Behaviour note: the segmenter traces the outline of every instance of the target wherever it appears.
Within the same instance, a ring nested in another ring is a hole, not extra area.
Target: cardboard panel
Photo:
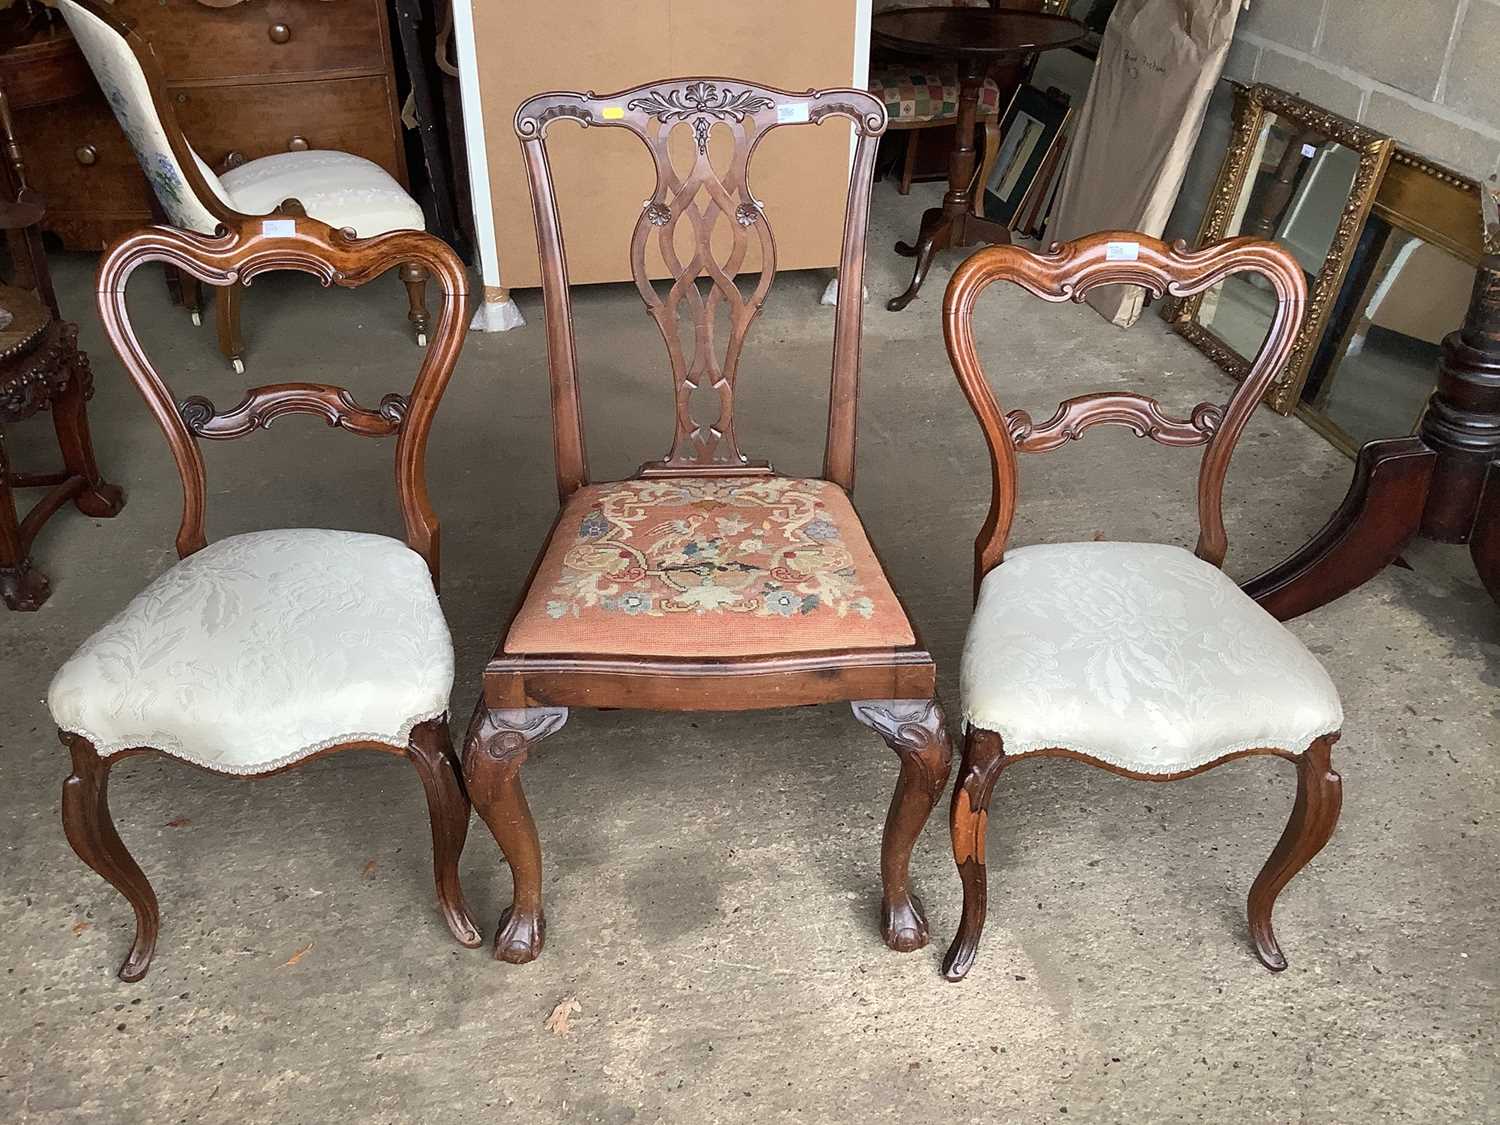
[[[638,0],[628,5],[602,0],[558,0],[526,7],[524,18],[497,0],[479,0],[474,10],[481,93],[502,284],[510,288],[536,287],[540,279],[530,201],[512,119],[520,102],[537,92],[559,89],[605,92],[684,75],[739,77],[765,85],[798,90],[852,85],[857,0],[762,0],[753,6],[729,5],[720,0]],[[650,157],[638,140],[623,130],[589,129],[559,120],[549,129],[548,146],[561,209],[571,282],[578,284],[629,280],[629,235],[654,182]],[[836,119],[817,127],[779,128],[764,139],[751,166],[751,188],[765,207],[776,241],[779,270],[837,265],[848,175],[850,125]]]

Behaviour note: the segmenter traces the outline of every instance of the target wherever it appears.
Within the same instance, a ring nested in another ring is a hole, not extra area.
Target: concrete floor
[[[61,256],[56,274],[98,372],[92,416],[101,462],[130,498],[114,522],[61,514],[36,547],[56,592],[39,614],[0,614],[4,980],[0,1009],[0,1120],[34,1122],[373,1122],[502,1119],[526,1122],[937,1121],[1497,1121],[1497,695],[1500,618],[1455,550],[1425,546],[1357,592],[1291,626],[1329,666],[1349,713],[1337,759],[1347,798],[1337,837],[1281,898],[1277,929],[1292,966],[1276,977],[1248,949],[1243,897],[1289,812],[1294,780],[1284,763],[1255,759],[1158,789],[1069,763],[1043,762],[1006,774],[991,819],[991,916],[977,968],[961,986],[941,981],[937,961],[958,920],[959,888],[939,812],[913,858],[936,938],[923,952],[890,954],[877,937],[878,838],[897,760],[842,707],[731,715],[577,714],[524,772],[545,849],[549,944],[532,966],[506,966],[452,944],[434,908],[424,801],[410,767],[380,755],[344,755],[261,784],[215,777],[166,760],[135,759],[117,768],[112,795],[119,828],[159,891],[165,924],[152,973],[135,986],[114,979],[132,921],[126,903],[69,852],[56,811],[66,765],[42,704],[49,677],[68,652],[171,561],[180,492],[164,442],[101,337],[89,298],[92,258]],[[969,601],[971,545],[988,501],[979,432],[947,366],[936,314],[952,253],[905,314],[883,310],[907,266],[888,249],[938,193],[932,185],[903,200],[881,184],[871,251],[857,501],[942,670],[951,708]],[[540,300],[523,293],[526,330],[470,339],[432,437],[431,493],[444,525],[444,600],[459,652],[453,711],[463,729],[484,661],[554,512]],[[980,339],[1003,402],[1043,411],[1074,391],[1138,383],[1180,407],[1227,391],[1216,369],[1149,315],[1125,334],[1082,307],[1050,307],[1011,290],[985,298]],[[389,477],[390,449],[295,419],[250,440],[210,448],[210,533],[305,524],[400,532]],[[354,294],[268,277],[249,290],[245,320],[253,378],[346,381],[367,402],[407,385],[416,364],[395,279]],[[1055,456],[1025,460],[1016,543],[1095,536],[1192,540],[1192,456],[1106,432]],[[822,278],[793,273],[775,289],[743,367],[741,440],[788,472],[815,472],[820,460],[831,311],[815,305]],[[660,342],[628,286],[581,290],[577,306],[595,475],[621,475],[663,447],[670,415]],[[1241,445],[1227,495],[1232,574],[1252,575],[1306,539],[1342,497],[1351,465],[1301,423],[1260,412]],[[180,393],[236,402],[239,386],[152,275],[134,291],[145,338]],[[487,932],[510,895],[504,864],[477,818],[462,865],[468,897]],[[543,1029],[552,1006],[572,994],[582,1008],[567,1038]],[[46,450],[44,423],[12,428],[16,458]]]

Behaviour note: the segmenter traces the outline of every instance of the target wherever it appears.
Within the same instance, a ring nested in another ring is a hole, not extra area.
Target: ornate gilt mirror
[[[1273,240],[1293,253],[1308,276],[1309,299],[1306,320],[1284,370],[1267,392],[1266,402],[1281,414],[1290,413],[1298,402],[1311,360],[1393,149],[1391,139],[1268,85],[1237,88],[1231,139],[1197,237],[1197,246],[1239,234]],[[1172,326],[1235,379],[1243,378],[1270,326],[1275,297],[1247,275],[1231,278],[1210,290],[1177,303],[1167,314]]]
[[[1351,457],[1365,441],[1414,433],[1435,383],[1442,339],[1463,324],[1478,264],[1485,253],[1479,184],[1468,177],[1398,149],[1394,152],[1302,389],[1298,415]]]

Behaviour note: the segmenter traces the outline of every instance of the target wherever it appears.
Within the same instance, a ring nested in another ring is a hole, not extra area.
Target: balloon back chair
[[[1273,971],[1286,966],[1272,929],[1271,912],[1278,893],[1330,838],[1340,810],[1341,784],[1329,761],[1344,718],[1336,689],[1321,665],[1289,631],[1239,589],[1220,569],[1227,549],[1220,497],[1234,445],[1274,376],[1285,366],[1303,316],[1306,283],[1295,258],[1272,243],[1238,238],[1193,251],[1130,232],[1103,232],[1036,254],[1011,246],[982,249],[958,268],[946,292],[943,324],[950,360],[989,445],[994,497],[976,544],[976,604],[960,664],[966,738],[950,814],[953,846],[965,893],[961,926],[943,964],[946,977],[960,980],[973,964],[986,913],[985,833],[991,792],[1003,769],[1018,761],[1050,756],[1077,759],[1128,777],[1158,782],[1184,778],[1246,755],[1274,754],[1295,763],[1299,785],[1290,821],[1248,895],[1249,930],[1259,959]],[[1201,403],[1185,418],[1171,417],[1151,398],[1121,390],[1069,398],[1043,423],[1016,409],[1004,414],[984,375],[975,346],[971,316],[979,295],[995,281],[1008,281],[1049,302],[1079,301],[1096,285],[1139,284],[1155,294],[1191,295],[1243,270],[1260,275],[1276,293],[1277,311],[1259,355],[1225,406]],[[1204,447],[1197,485],[1198,541],[1194,552],[1170,545],[1101,542],[1036,545],[1006,550],[1016,503],[1017,455],[1058,449],[1096,425],[1123,425],[1163,446]]]
[[[159,62],[151,45],[98,0],[55,0],[140,163],[165,221],[179,228],[211,235],[222,225],[231,228],[247,217],[279,212],[307,216],[366,238],[398,230],[423,230],[426,224],[421,207],[383,167],[361,157],[340,151],[305,149],[264,156],[215,172],[195,152],[178,123]],[[216,307],[219,347],[238,372],[244,372],[239,285],[233,283],[220,289]],[[402,263],[399,273],[408,293],[409,317],[418,345],[425,346],[429,318],[425,302],[426,274],[420,262]],[[199,320],[198,284],[189,277],[193,318]]]
[[[438,899],[449,928],[465,946],[481,943],[464,903],[456,869],[470,816],[446,722],[455,658],[438,597],[439,525],[428,501],[423,463],[430,425],[463,343],[468,278],[452,251],[426,232],[398,232],[360,241],[306,217],[251,220],[217,237],[168,227],[150,227],[117,240],[98,268],[98,306],[107,334],[166,437],[185,490],[175,564],[84,643],[54,676],[47,703],[73,764],[63,789],[62,816],[67,837],[79,857],[125,896],[136,912],[136,934],[119,976],[138,980],[148,969],[160,924],[156,894],[113,826],[106,792],[110,767],[126,756],[160,753],[224,775],[267,776],[354,747],[406,755],[419,771],[430,813]],[[205,283],[230,287],[270,270],[293,269],[344,287],[357,287],[403,263],[418,262],[435,277],[444,294],[434,336],[410,394],[387,394],[374,409],[360,405],[345,387],[312,383],[283,383],[251,388],[239,404],[223,412],[198,395],[177,403],[141,346],[128,318],[124,290],[133,271],[150,262],[168,264]],[[365,436],[395,436],[395,479],[406,540],[346,531],[287,529],[237,535],[209,544],[205,536],[206,468],[198,440],[244,437],[289,414],[311,414],[342,430]]]
[[[852,505],[864,246],[875,152],[887,118],[879,101],[850,88],[792,93],[732,79],[686,78],[660,81],[612,94],[544,93],[521,103],[516,118],[536,216],[548,338],[554,456],[561,510],[491,662],[463,754],[470,795],[498,841],[513,875],[514,895],[495,940],[495,957],[517,963],[533,960],[543,945],[540,844],[519,780],[519,769],[535,743],[562,727],[571,708],[734,711],[844,701],[899,754],[902,762],[882,844],[883,934],[891,948],[910,951],[927,943],[927,923],[907,884],[910,851],[948,777],[951,753],[935,691],[935,665],[910,623]],[[734,417],[739,354],[775,275],[776,251],[768,212],[750,191],[749,168],[757,145],[772,129],[820,124],[832,117],[851,120],[857,137],[844,220],[824,468],[819,479],[790,478],[741,453]],[[642,142],[654,162],[656,183],[635,224],[629,254],[636,286],[666,345],[674,420],[670,449],[627,480],[591,483],[585,453],[566,255],[545,143],[548,129],[567,122],[627,130]],[[658,287],[647,265],[648,246],[655,246],[670,277]],[[713,153],[722,138],[729,158],[717,167]],[[674,132],[685,151],[673,160]]]

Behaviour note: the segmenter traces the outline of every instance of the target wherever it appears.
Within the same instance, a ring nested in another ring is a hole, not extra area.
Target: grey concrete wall
[[[1242,14],[1225,70],[1225,80],[1269,83],[1393,137],[1400,146],[1480,179],[1500,172],[1500,0],[1253,0]],[[1193,238],[1227,140],[1232,101],[1226,81],[1220,83],[1177,207],[1168,226],[1168,236]]]

